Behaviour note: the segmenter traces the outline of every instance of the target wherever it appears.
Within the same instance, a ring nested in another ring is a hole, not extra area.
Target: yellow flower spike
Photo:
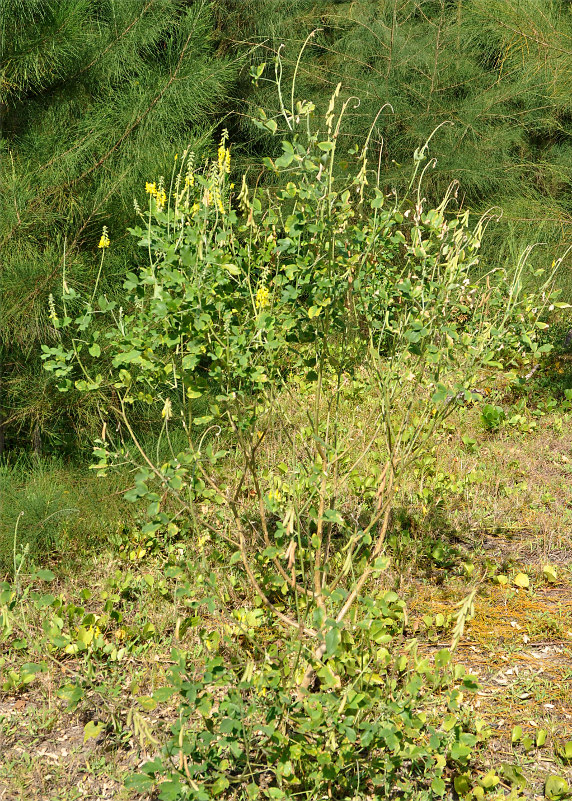
[[[269,304],[270,300],[270,293],[267,287],[264,286],[257,290],[256,297],[256,306],[260,309],[266,308]]]
[[[103,226],[103,230],[98,246],[101,249],[105,249],[109,247],[110,243],[110,239],[109,239],[107,226]]]
[[[154,196],[157,194],[156,183],[154,182],[146,182],[145,189],[146,193],[150,194],[150,195]]]
[[[156,201],[158,210],[162,209],[166,202],[167,197],[164,189],[161,188],[157,191],[156,196]]]
[[[223,172],[226,158],[226,150],[223,143],[218,147],[218,166],[220,171]]]
[[[226,150],[225,157],[224,167],[224,171],[228,174],[230,174],[230,169],[231,159],[230,150]]]
[[[216,206],[220,214],[223,215],[225,210],[223,204],[219,185],[215,184],[214,189],[214,197]]]

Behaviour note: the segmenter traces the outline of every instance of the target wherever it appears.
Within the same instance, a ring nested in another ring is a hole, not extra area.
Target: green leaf
[[[432,395],[431,399],[432,403],[437,404],[445,400],[449,393],[446,387],[440,384],[439,384],[436,392]]]
[[[88,348],[89,352],[91,356],[98,358],[101,354],[101,348],[99,344],[98,343],[94,343]]]
[[[127,777],[124,782],[124,785],[127,789],[132,790],[138,793],[145,793],[150,791],[155,783],[154,779],[149,775],[142,773],[138,773]]]
[[[226,270],[232,275],[236,276],[240,275],[240,268],[236,264],[228,262],[223,262],[221,265],[222,268]]]
[[[439,796],[445,795],[446,787],[445,783],[441,777],[436,777],[432,779],[431,787],[432,791]]]
[[[525,573],[518,573],[513,580],[513,583],[517,586],[524,589],[529,588],[530,584],[529,576]]]
[[[494,770],[490,770],[486,775],[479,779],[479,782],[483,788],[487,789],[491,789],[495,787],[500,781]]]
[[[229,781],[226,777],[222,776],[215,780],[211,788],[212,795],[215,796],[221,795],[230,785]]]
[[[193,419],[193,424],[197,426],[205,425],[212,421],[214,416],[210,415],[200,417],[196,418]]]
[[[344,521],[340,513],[333,509],[329,509],[324,512],[324,520],[329,523],[333,523],[338,525],[342,525]]]
[[[391,559],[386,556],[381,556],[376,558],[372,568],[372,570],[378,572],[382,572],[387,571],[391,563]]]
[[[462,763],[466,762],[468,758],[471,754],[471,748],[467,746],[460,743],[453,743],[450,752],[452,759]]]
[[[40,579],[47,582],[52,582],[55,578],[55,574],[51,570],[47,569],[40,569],[35,571],[35,576]]]
[[[83,739],[84,743],[93,738],[98,738],[101,734],[105,728],[104,724],[98,721],[89,721],[84,728],[84,737]]]
[[[523,788],[527,786],[527,782],[520,767],[515,765],[511,765],[507,763],[503,763],[500,770],[503,776],[515,787]]]
[[[546,780],[545,787],[545,797],[551,801],[559,801],[567,796],[569,788],[567,781],[562,776],[554,775],[556,776],[551,776]]]
[[[523,731],[521,725],[517,725],[513,727],[511,737],[511,741],[513,744],[521,740],[523,735]]]
[[[157,701],[154,697],[146,696],[142,696],[138,698],[137,697],[137,701],[143,710],[148,711],[153,711],[157,706]]]
[[[455,790],[459,796],[463,796],[468,794],[472,790],[472,785],[469,774],[460,774],[454,778],[454,782],[453,782]]]
[[[547,735],[547,731],[543,729],[539,729],[536,736],[536,747],[539,748],[543,746],[545,744]]]
[[[447,649],[440,649],[435,656],[435,666],[438,668],[442,668],[446,666],[450,662],[451,658],[451,652]]]
[[[557,582],[557,575],[556,568],[548,564],[543,566],[542,570],[544,576],[547,581],[553,583]]]
[[[565,761],[572,760],[572,741],[568,741],[560,750],[560,754]]]
[[[152,695],[153,699],[159,703],[165,702],[171,698],[177,691],[174,687],[160,687],[153,691]]]
[[[450,714],[445,717],[442,726],[443,730],[448,732],[452,730],[458,721],[458,717],[454,714]]]
[[[335,653],[340,642],[341,638],[341,634],[339,629],[334,626],[327,632],[325,638],[326,650],[326,654],[330,656]]]

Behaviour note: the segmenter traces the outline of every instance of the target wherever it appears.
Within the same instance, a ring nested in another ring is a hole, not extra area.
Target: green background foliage
[[[127,0],[120,2],[10,2],[3,5],[0,67],[0,172],[3,189],[0,201],[1,302],[0,327],[0,362],[3,428],[12,448],[20,444],[39,452],[43,446],[64,445],[66,429],[85,430],[92,412],[82,415],[79,401],[71,408],[63,408],[45,380],[37,359],[39,344],[50,337],[48,297],[61,286],[63,273],[83,285],[91,285],[98,268],[96,253],[103,224],[108,226],[114,246],[103,273],[103,286],[112,293],[120,285],[132,252],[125,230],[133,215],[133,189],[152,173],[170,176],[175,154],[191,144],[199,154],[208,149],[213,130],[224,116],[237,68],[229,57],[214,58],[216,43],[210,6],[206,3],[175,0]]]

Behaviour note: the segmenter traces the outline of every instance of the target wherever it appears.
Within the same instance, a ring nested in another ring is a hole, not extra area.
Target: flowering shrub
[[[284,114],[291,132],[278,159],[265,159],[266,168],[279,182],[254,190],[243,176],[239,192],[229,181],[232,154],[224,135],[216,158],[197,170],[192,154],[185,153],[168,191],[164,179],[146,184],[149,205],[132,231],[146,256],[143,265],[127,274],[122,308],[101,296],[72,320],[66,309],[80,302],[74,288],[64,287],[62,320],[52,314],[55,328],[72,332],[73,347],[44,347],[45,367],[56,375],[62,388],[104,392],[129,442],[105,428],[95,450],[98,471],[127,462],[137,470],[130,500],[146,499],[150,532],[177,526],[176,519],[184,514],[198,537],[220,538],[228,544],[230,563],[240,563],[254,592],[274,619],[297,634],[299,646],[292,692],[301,701],[318,684],[328,695],[321,709],[344,707],[339,694],[363,668],[345,670],[339,648],[361,624],[357,610],[389,564],[383,549],[395,493],[407,469],[431,448],[442,424],[459,403],[473,402],[479,381],[509,367],[514,369],[548,346],[537,344],[544,312],[554,300],[548,283],[536,297],[521,292],[522,260],[511,276],[504,268],[475,280],[485,219],[470,227],[468,213],[453,213],[451,192],[437,208],[426,208],[417,176],[426,155],[424,148],[415,154],[410,194],[399,201],[383,191],[368,165],[368,147],[349,150],[355,168],[345,180],[336,176],[334,166],[345,105],[336,117],[334,95],[326,116],[324,134],[311,132],[313,105],[306,103]],[[145,450],[133,422],[133,409],[141,403],[153,408],[161,426],[155,448]],[[197,798],[212,797],[199,781],[201,771],[184,771],[184,758],[179,774]],[[377,673],[387,671],[383,653],[366,648],[361,662]],[[360,419],[345,415],[341,397],[360,405]],[[372,754],[365,744],[347,758],[365,764]],[[374,700],[364,713],[368,728],[379,725]],[[202,753],[202,735],[189,739],[189,754]],[[411,743],[397,759],[397,771],[411,759]],[[277,123],[261,114],[258,124],[275,133]],[[434,793],[443,794],[442,760]],[[272,701],[286,714],[287,698]],[[168,443],[168,457],[160,456],[161,440]],[[282,462],[274,457],[280,446],[287,455]],[[323,791],[325,772],[313,785]],[[219,793],[229,786],[222,775]],[[237,776],[231,759],[227,773]]]

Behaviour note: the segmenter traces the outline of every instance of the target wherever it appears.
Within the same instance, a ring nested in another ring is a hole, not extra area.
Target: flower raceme
[[[222,137],[221,143],[218,149],[218,164],[219,172],[221,175],[230,173],[230,150],[226,146],[226,141],[229,133],[225,130]]]
[[[102,234],[97,248],[104,249],[108,248],[110,244],[110,240],[108,234],[108,230],[107,226],[103,226]]]
[[[270,300],[270,293],[267,287],[264,286],[257,290],[256,297],[256,306],[260,309],[266,308],[269,304]]]
[[[157,191],[155,196],[157,205],[157,209],[160,211],[162,210],[166,202],[167,198],[164,188],[160,187]]]
[[[162,210],[166,202],[167,198],[166,193],[160,182],[159,188],[157,188],[156,182],[146,182],[145,187],[146,193],[155,198],[157,205],[158,209]]]

